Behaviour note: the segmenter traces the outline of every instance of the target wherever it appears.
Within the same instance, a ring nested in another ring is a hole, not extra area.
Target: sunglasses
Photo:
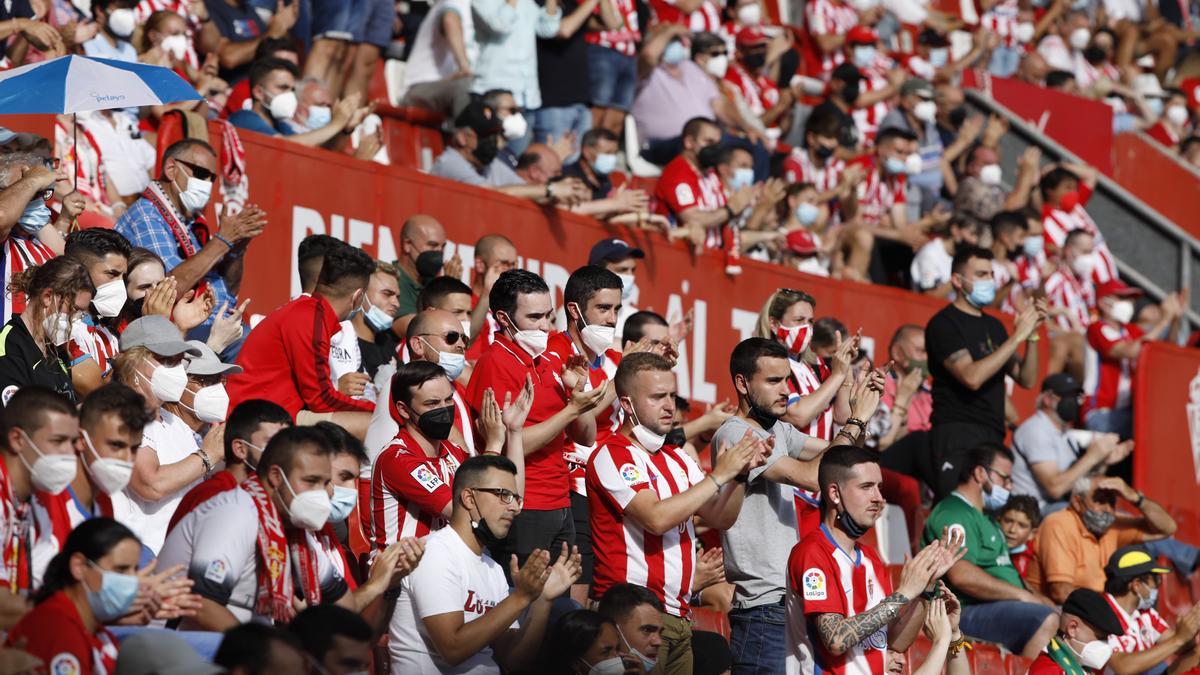
[[[419,337],[437,336],[442,338],[448,346],[455,346],[461,338],[465,344],[467,336],[465,334],[455,331],[451,331],[444,334],[418,334]]]
[[[202,166],[176,158],[175,159],[176,162],[189,168],[193,177],[203,181],[211,181],[216,175],[216,173]]]

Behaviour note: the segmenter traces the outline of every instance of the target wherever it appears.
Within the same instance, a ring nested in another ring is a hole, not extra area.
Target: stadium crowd
[[[1110,103],[1118,131],[1143,129],[1197,164],[1194,3],[983,1],[974,26],[917,0],[807,0],[793,26],[774,25],[760,0],[439,0],[429,8],[383,0],[7,0],[0,8],[6,67],[74,54],[168,66],[203,94],[195,103],[59,117],[53,139],[0,129],[0,220],[4,285],[0,337],[0,673],[670,673],[971,673],[985,648],[1027,673],[1186,673],[1200,668],[1200,606],[1160,615],[1160,590],[1196,584],[1200,548],[1178,538],[1171,512],[1132,486],[1133,370],[1147,341],[1182,342],[1186,291],[1153,302],[1125,282],[1086,205],[1099,180],[1095,169],[1023,153],[1010,177],[1000,167],[1004,119],[969,114],[958,78],[971,68]],[[248,325],[244,254],[269,224],[266,210],[250,203],[241,134],[258,133],[386,164],[390,161],[369,83],[385,57],[403,57],[403,103],[444,116],[445,146],[429,173],[717,251],[725,265],[708,274],[739,275],[743,256],[853,283],[895,284],[945,301],[926,325],[904,324],[876,348],[803,289],[780,288],[763,299],[755,330],[724,359],[736,400],[697,410],[677,394],[675,364],[692,324],[635,308],[643,250],[607,237],[577,259],[559,300],[542,277],[520,267],[522,237],[491,233],[475,242],[473,260],[444,256],[450,223],[413,212],[399,230],[399,259],[382,261],[325,234],[306,237],[295,251],[302,294]],[[222,130],[212,143],[194,136],[154,151],[161,120],[177,111]],[[1015,387],[1037,391],[1035,411],[1013,405]],[[224,200],[216,221],[205,220],[217,180]],[[642,182],[613,180],[637,164]]]

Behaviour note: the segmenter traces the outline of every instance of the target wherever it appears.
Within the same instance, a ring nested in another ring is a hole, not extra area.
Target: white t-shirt
[[[464,624],[477,619],[508,597],[509,591],[501,566],[486,554],[476,556],[452,527],[445,527],[429,535],[425,541],[425,553],[418,568],[404,579],[391,621],[388,646],[393,675],[488,674],[501,672],[489,645],[459,665],[453,667],[443,661],[426,631],[423,618],[454,612],[462,612]],[[514,622],[511,628],[517,629],[520,622]]]
[[[158,554],[162,546],[170,520],[183,496],[200,481],[196,480],[161,500],[147,501],[133,493],[130,487],[112,496],[113,511],[115,519],[130,528],[147,548]],[[200,448],[200,439],[182,419],[164,410],[159,410],[159,417],[145,426],[143,443],[138,452],[156,452],[160,466],[171,465],[185,460]]]
[[[952,255],[946,252],[942,238],[936,238],[921,247],[916,254],[910,268],[911,277],[916,290],[930,290],[950,281],[953,259]]]
[[[362,359],[358,336],[351,321],[348,320],[341,322],[341,331],[330,339],[330,369],[333,386],[336,388],[341,377],[349,373],[358,372],[362,369]],[[374,401],[376,397],[376,389],[373,382],[368,382],[362,395],[354,397],[361,400]]]
[[[474,36],[473,20],[470,0],[440,0],[433,7],[421,24],[408,59],[405,74],[406,88],[418,84],[443,80],[457,72],[459,68],[449,44],[442,30],[441,20],[442,14],[448,11],[454,12],[460,17],[463,33],[464,46],[469,63],[473,65],[477,62],[479,48]]]

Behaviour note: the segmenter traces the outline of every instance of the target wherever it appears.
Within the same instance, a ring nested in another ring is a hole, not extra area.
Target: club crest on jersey
[[[444,485],[443,481],[427,466],[423,464],[416,467],[411,473],[412,477],[423,487],[431,494]]]
[[[83,675],[79,661],[73,654],[67,653],[59,653],[51,662],[49,671],[51,675]]]
[[[803,600],[827,600],[827,587],[826,578],[824,572],[817,568],[810,568],[802,574],[803,596]]]
[[[947,527],[947,536],[951,539],[956,539],[956,533],[960,534],[965,541],[966,537],[966,534],[964,526],[959,523],[953,523]]]
[[[626,484],[631,486],[637,484],[645,482],[645,479],[638,467],[631,463],[622,465],[619,470],[622,479]]]

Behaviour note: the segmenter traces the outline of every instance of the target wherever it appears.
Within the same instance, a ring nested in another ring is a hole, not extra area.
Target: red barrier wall
[[[1149,343],[1141,350],[1135,380],[1135,415],[1134,486],[1170,509],[1179,525],[1178,537],[1191,543],[1200,543],[1200,351],[1159,343]]]
[[[1127,133],[1118,135],[1114,138],[1112,178],[1130,192],[1196,238],[1200,238],[1200,221],[1196,216],[1196,204],[1200,202],[1200,180],[1195,173],[1180,165],[1176,159],[1167,155],[1162,147],[1138,134]]]

